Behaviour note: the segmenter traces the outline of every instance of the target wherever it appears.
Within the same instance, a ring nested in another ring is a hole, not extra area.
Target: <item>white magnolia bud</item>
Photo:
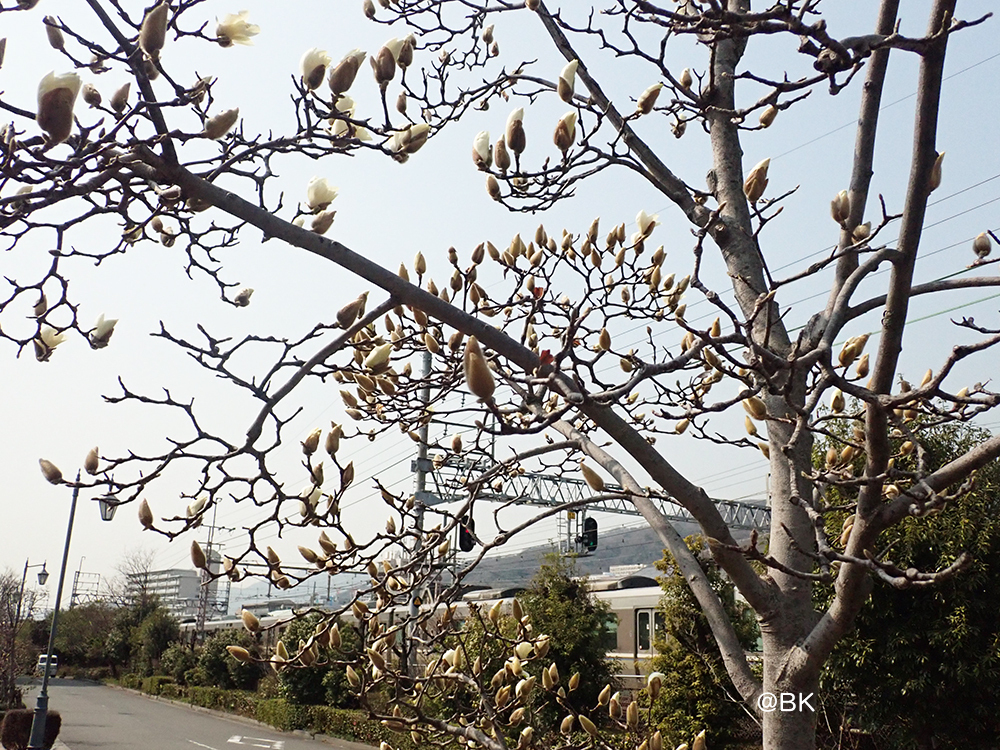
[[[38,88],[38,108],[36,118],[40,128],[46,133],[49,143],[56,144],[65,141],[71,133],[73,124],[73,106],[83,83],[77,73],[69,73],[57,76],[54,72],[50,72],[41,81]]]

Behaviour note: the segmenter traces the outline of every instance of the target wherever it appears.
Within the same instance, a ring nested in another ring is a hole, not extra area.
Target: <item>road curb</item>
[[[215,716],[230,719],[251,726],[263,728],[271,732],[315,740],[339,747],[343,750],[373,750],[373,746],[323,734],[316,734],[303,730],[282,730],[264,722],[238,714],[213,709],[161,696],[151,695],[139,690],[124,687],[120,685],[103,683],[103,686],[117,690],[132,693],[150,700],[165,702],[172,705]],[[64,745],[61,749],[58,742],[52,750],[72,750]]]

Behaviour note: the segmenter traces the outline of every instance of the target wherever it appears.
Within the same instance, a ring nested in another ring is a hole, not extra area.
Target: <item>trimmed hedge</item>
[[[263,700],[258,702],[256,719],[284,731],[290,731],[302,729],[310,729],[310,711],[313,707],[290,703],[286,699],[277,698],[273,699]]]
[[[315,705],[309,707],[309,730],[315,733],[319,733],[359,742],[378,747],[383,740],[397,750],[417,750],[409,734],[393,732],[378,722],[370,719],[361,711]]]
[[[142,690],[143,684],[143,676],[136,674],[131,673],[127,674],[123,674],[119,680],[119,684],[123,687],[138,690]]]
[[[258,704],[262,701],[252,692],[210,687],[191,686],[185,689],[178,688],[179,698],[197,706],[236,714],[252,718],[257,718]]]
[[[146,693],[153,695],[161,695],[165,686],[176,684],[174,678],[170,676],[158,675],[142,678],[141,690]]]
[[[6,712],[0,725],[0,743],[8,750],[27,750],[29,743],[34,711],[27,709],[16,709]],[[46,717],[46,724],[43,745],[46,750],[50,750],[53,746],[61,729],[61,715],[56,711],[48,711]]]
[[[303,730],[376,746],[385,740],[397,750],[417,750],[409,735],[392,732],[380,723],[370,719],[361,711],[318,705],[298,705],[281,698],[265,699],[252,692],[209,687],[177,685],[171,677],[143,678],[125,674],[120,681],[121,685],[164,697],[184,701],[200,707],[231,713],[254,719],[283,731]]]

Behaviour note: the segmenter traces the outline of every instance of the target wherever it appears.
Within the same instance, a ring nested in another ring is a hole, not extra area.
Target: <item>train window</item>
[[[617,616],[613,613],[609,613],[608,617],[606,618],[601,638],[601,646],[604,650],[613,652],[617,650],[619,621]]]
[[[663,614],[653,609],[641,609],[636,611],[636,654],[652,653],[655,641],[663,636],[664,630],[664,623]]]

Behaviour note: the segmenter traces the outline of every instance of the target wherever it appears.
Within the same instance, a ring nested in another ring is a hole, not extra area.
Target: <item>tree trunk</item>
[[[763,750],[815,750],[816,739],[818,675],[784,674],[789,654],[795,646],[791,639],[767,632],[766,624],[762,624],[764,652],[764,691],[761,697]],[[773,711],[763,702],[769,698],[773,700]]]

